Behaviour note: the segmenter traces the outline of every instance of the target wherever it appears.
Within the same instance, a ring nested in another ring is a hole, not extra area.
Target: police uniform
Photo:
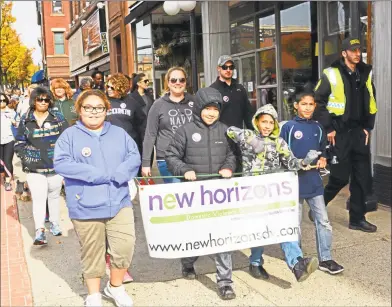
[[[377,111],[375,90],[372,80],[372,67],[360,61],[356,66],[355,71],[351,71],[345,64],[342,58],[325,70],[315,89],[316,102],[318,103],[314,118],[322,124],[327,134],[336,130],[334,152],[338,159],[338,164],[331,164],[331,173],[324,193],[325,203],[328,204],[339,192],[345,186],[350,182],[350,228],[354,225],[358,225],[365,221],[365,199],[371,192],[372,180],[371,176],[370,143],[365,146],[366,136],[364,130],[371,131],[374,126],[375,116]],[[347,38],[342,43],[342,50],[354,50],[361,47],[358,39]]]

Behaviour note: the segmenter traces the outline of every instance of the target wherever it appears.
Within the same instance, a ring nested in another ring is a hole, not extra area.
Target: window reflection
[[[305,89],[309,90],[313,89],[313,85],[317,80],[318,76],[317,67],[317,59],[315,50],[317,39],[317,31],[315,19],[316,17],[316,3],[307,2],[303,3],[291,2],[284,5],[281,11],[281,34],[282,66],[283,110],[282,118],[286,120],[290,119],[295,115],[293,104],[297,93]]]
[[[231,42],[231,54],[235,54],[255,49],[256,44],[254,38],[254,23],[253,19],[249,19],[249,20],[241,22],[235,22],[231,24],[230,34]]]
[[[259,79],[260,85],[265,85],[276,84],[276,53],[275,48],[271,49],[262,51],[259,52],[260,65],[261,69],[260,72],[260,77]]]

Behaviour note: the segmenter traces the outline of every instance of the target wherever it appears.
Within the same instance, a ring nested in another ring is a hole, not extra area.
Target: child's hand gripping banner
[[[148,247],[150,256],[156,258],[178,258],[211,254],[291,241],[297,241],[299,237],[298,178],[294,172],[284,172],[255,176],[215,180],[208,180],[170,184],[147,185],[139,186],[140,203]]]

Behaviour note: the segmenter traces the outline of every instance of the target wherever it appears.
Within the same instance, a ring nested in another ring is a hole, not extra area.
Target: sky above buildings
[[[15,24],[13,25],[15,29],[20,35],[20,37],[24,45],[25,45],[29,48],[35,48],[33,55],[33,60],[35,64],[41,63],[42,58],[41,55],[41,50],[38,44],[38,38],[40,38],[40,28],[37,24],[37,17],[36,10],[35,1],[13,1],[13,6],[12,13],[16,20]]]

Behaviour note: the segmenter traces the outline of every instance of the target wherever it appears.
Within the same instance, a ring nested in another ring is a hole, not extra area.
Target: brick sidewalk
[[[23,249],[23,243],[16,201],[12,192],[6,192],[3,185],[1,185],[1,258],[1,306],[33,306],[31,284],[30,278]]]

